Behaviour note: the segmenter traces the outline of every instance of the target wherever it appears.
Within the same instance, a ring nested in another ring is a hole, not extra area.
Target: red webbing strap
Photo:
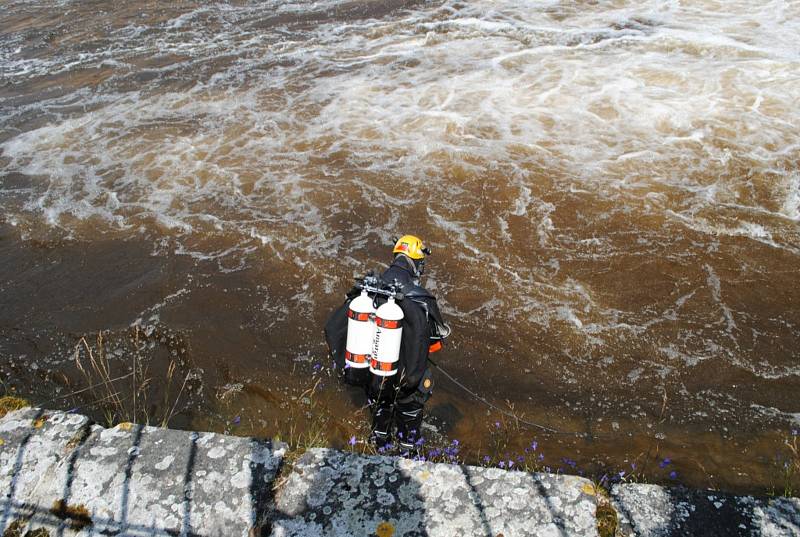
[[[369,354],[354,354],[346,350],[345,355],[345,360],[356,363],[366,363],[369,359]]]
[[[369,321],[369,313],[357,312],[352,311],[354,310],[348,309],[347,314],[348,318],[353,319],[357,321]]]
[[[377,370],[387,372],[396,370],[398,362],[380,362],[373,358],[370,362],[370,367]]]
[[[377,317],[375,321],[377,326],[382,328],[393,329],[399,328],[400,324],[400,320],[387,320]]]

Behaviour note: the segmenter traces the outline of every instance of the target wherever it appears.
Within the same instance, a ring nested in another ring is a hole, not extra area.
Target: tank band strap
[[[385,372],[396,371],[398,362],[381,362],[373,358],[370,361],[370,368],[376,370]]]
[[[375,321],[377,326],[382,328],[393,329],[399,328],[400,324],[400,320],[387,320],[376,317]]]
[[[367,354],[354,354],[346,350],[345,353],[345,360],[350,362],[357,363],[366,363],[371,357]]]
[[[369,321],[369,313],[358,312],[348,309],[347,314],[348,318],[353,319],[357,321]]]

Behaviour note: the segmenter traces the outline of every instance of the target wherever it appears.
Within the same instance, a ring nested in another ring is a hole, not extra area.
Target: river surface
[[[117,372],[146,369],[148,416],[167,415],[173,425],[263,435],[296,433],[286,416],[304,404],[329,415],[325,433],[332,444],[343,446],[362,418],[359,395],[335,383],[320,331],[356,275],[388,263],[392,236],[419,234],[433,247],[424,284],[436,294],[454,332],[437,363],[492,403],[533,422],[587,436],[549,435],[507,419],[439,375],[428,422],[476,459],[504,430],[500,457],[537,439],[551,468],[643,472],[646,479],[740,490],[783,490],[784,439],[800,418],[800,1],[437,1],[201,2],[4,0],[0,12],[0,358],[4,387],[51,407],[96,408],[82,385],[76,362],[100,353]]]

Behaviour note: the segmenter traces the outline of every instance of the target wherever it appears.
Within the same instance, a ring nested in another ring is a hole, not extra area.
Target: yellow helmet
[[[430,254],[430,249],[424,246],[422,240],[415,236],[411,235],[405,235],[396,241],[393,251],[393,254],[403,254],[414,260],[421,260],[425,258],[425,256]]]

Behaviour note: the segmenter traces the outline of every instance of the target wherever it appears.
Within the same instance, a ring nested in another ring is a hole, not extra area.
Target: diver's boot
[[[396,418],[398,430],[398,441],[401,452],[407,452],[411,457],[417,454],[422,443],[421,436],[421,429],[423,418],[423,405],[415,401],[403,402],[398,401],[396,412]]]

